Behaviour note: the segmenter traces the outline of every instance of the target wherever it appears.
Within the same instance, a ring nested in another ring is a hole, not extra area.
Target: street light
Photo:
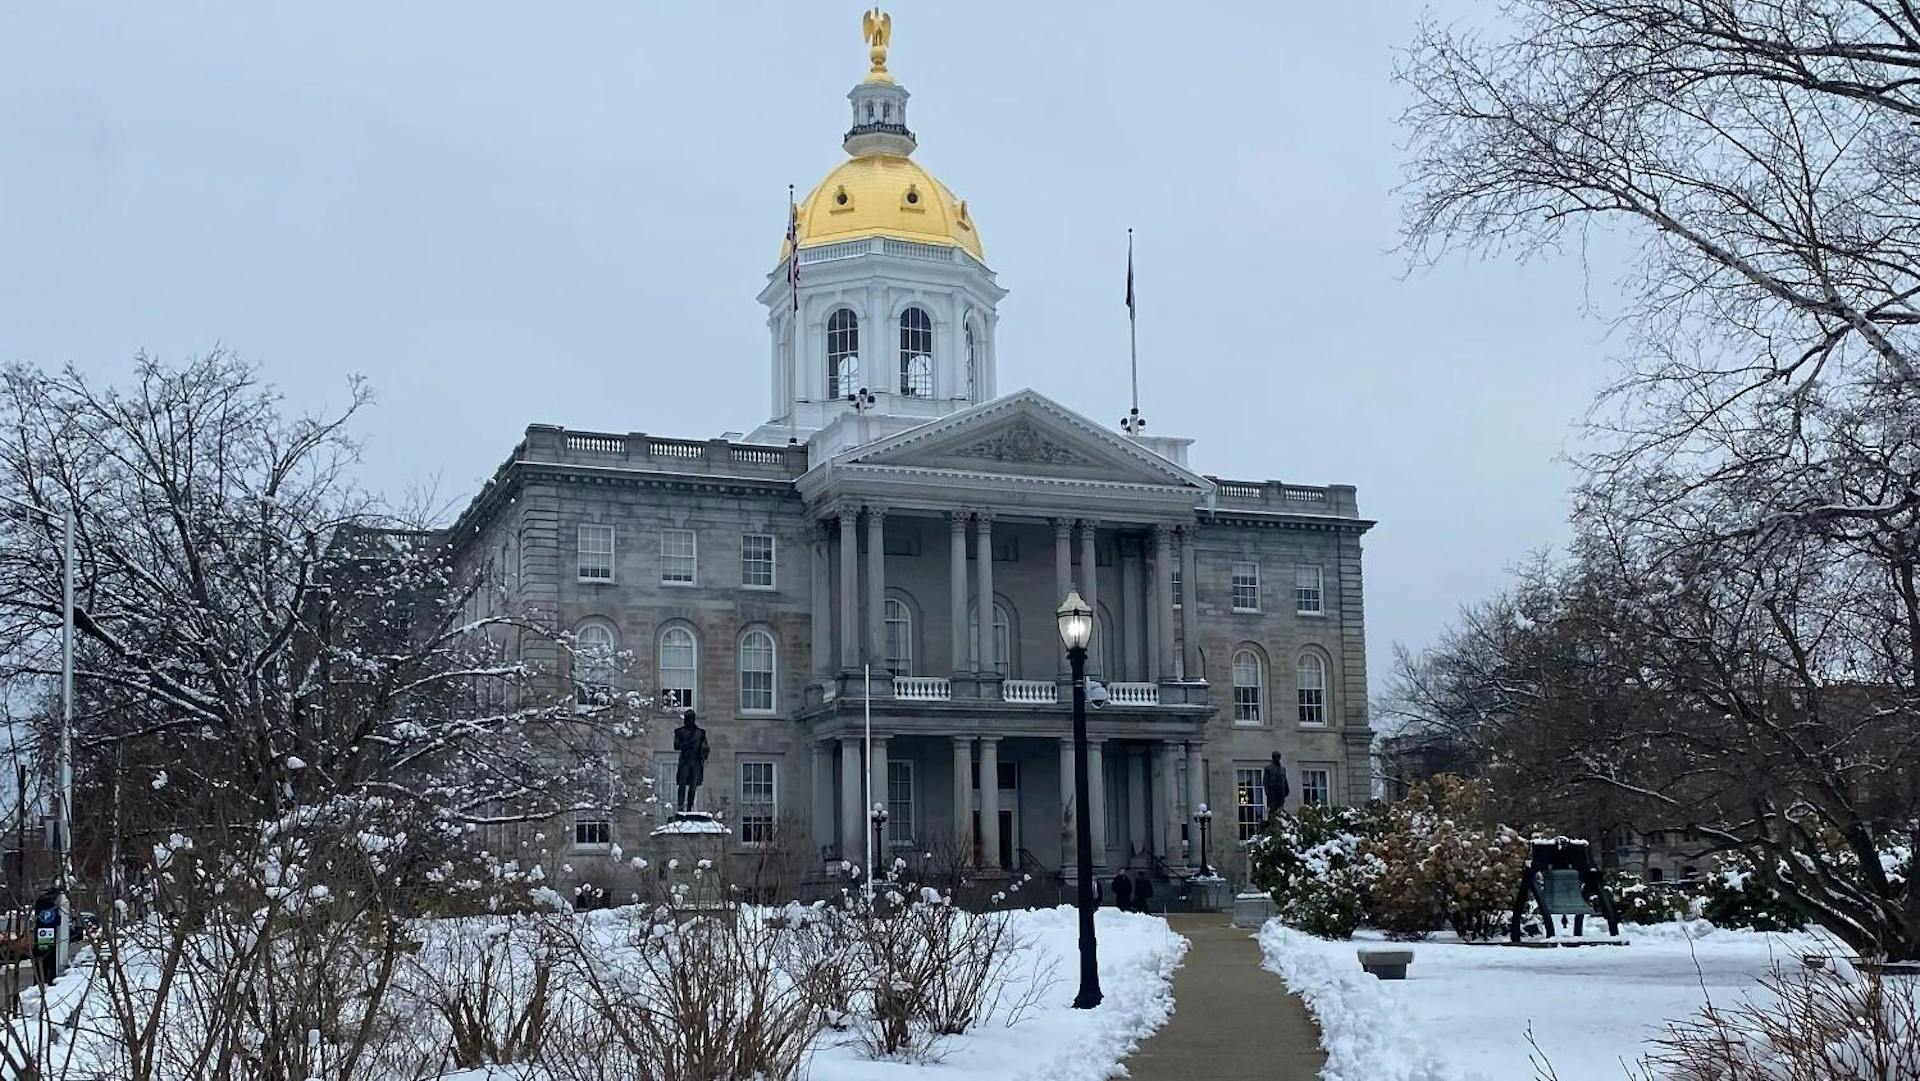
[[[1199,877],[1211,877],[1213,873],[1208,864],[1209,841],[1210,825],[1214,812],[1203,802],[1198,807],[1193,816],[1199,824],[1200,838],[1200,856]]]
[[[55,765],[56,778],[55,843],[58,856],[58,891],[60,912],[53,950],[55,976],[66,972],[69,956],[68,930],[71,920],[71,902],[68,891],[72,881],[71,832],[72,779],[71,762],[71,733],[73,714],[73,661],[75,634],[74,613],[74,515],[70,504],[58,515],[63,531],[63,557],[62,714]],[[25,511],[52,520],[56,517],[50,510],[1,494],[0,500]],[[23,870],[26,854],[22,852]]]
[[[1077,868],[1077,902],[1079,913],[1080,986],[1072,1008],[1089,1009],[1099,1006],[1103,998],[1098,979],[1091,835],[1088,807],[1089,775],[1087,729],[1087,699],[1086,660],[1094,626],[1092,610],[1075,590],[1070,592],[1056,612],[1061,637],[1066,646],[1071,668],[1073,697],[1075,839]]]
[[[870,813],[873,835],[873,847],[869,859],[869,884],[873,883],[879,872],[879,861],[884,859],[884,833],[889,814],[884,804],[876,801],[873,805]]]

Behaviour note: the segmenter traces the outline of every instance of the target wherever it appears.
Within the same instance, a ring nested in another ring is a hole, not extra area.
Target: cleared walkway
[[[1316,1025],[1302,1003],[1285,989],[1278,976],[1261,968],[1261,951],[1248,930],[1231,927],[1227,913],[1168,915],[1172,928],[1190,940],[1191,948],[1173,981],[1174,1013],[1169,1021],[1124,1062],[1133,1081],[1315,1081],[1325,1065]]]

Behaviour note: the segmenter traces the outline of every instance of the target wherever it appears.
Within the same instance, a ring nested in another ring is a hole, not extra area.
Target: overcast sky
[[[137,349],[176,359],[222,343],[255,362],[301,407],[340,401],[350,372],[370,377],[381,404],[365,421],[367,481],[392,493],[436,476],[444,494],[469,494],[532,423],[698,437],[753,428],[767,414],[768,338],[756,296],[778,253],[788,183],[804,192],[841,159],[847,91],[866,69],[858,3],[691,4],[589,3],[63,3],[10,6],[0,38],[0,357],[123,377]],[[1373,690],[1384,689],[1393,644],[1423,645],[1466,603],[1500,587],[1515,560],[1564,536],[1569,428],[1608,373],[1605,329],[1587,307],[1604,300],[1573,260],[1522,267],[1461,259],[1411,276],[1395,247],[1402,138],[1391,68],[1422,10],[1416,3],[1065,6],[979,1],[896,4],[891,68],[911,92],[919,160],[969,202],[991,264],[1010,293],[999,311],[1000,388],[1032,387],[1102,422],[1126,409],[1125,232],[1136,228],[1143,407],[1155,434],[1197,436],[1192,465],[1227,477],[1357,485],[1363,513],[1380,521],[1365,543]],[[1435,16],[1488,18],[1485,6],[1456,0]]]

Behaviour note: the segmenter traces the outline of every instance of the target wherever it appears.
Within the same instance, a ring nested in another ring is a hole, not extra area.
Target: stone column
[[[1155,679],[1164,682],[1174,679],[1173,618],[1171,581],[1173,526],[1159,523],[1154,528],[1155,561],[1154,572],[1155,602],[1158,630],[1156,647],[1157,669]]]
[[[868,836],[872,836],[873,830],[871,814],[874,805],[887,806],[889,793],[888,770],[889,762],[887,737],[875,735],[871,742],[871,795],[867,805],[868,818],[865,825]],[[883,833],[880,846],[874,850],[874,865],[883,875],[891,863],[890,852]]]
[[[841,802],[840,849],[841,858],[864,868],[864,846],[861,842],[864,820],[861,808],[864,777],[862,768],[862,747],[859,737],[840,737],[841,778]]]
[[[1090,643],[1086,667],[1089,678],[1104,676],[1099,660],[1103,652],[1103,647],[1099,641],[1100,630],[1096,548],[1097,524],[1094,520],[1083,520],[1080,524],[1081,569],[1079,576],[1079,586],[1082,598],[1093,613],[1094,640]]]
[[[1076,835],[1075,815],[1083,811],[1075,802],[1074,765],[1074,741],[1070,735],[1059,739],[1060,760],[1061,853],[1060,866],[1070,883],[1077,868]]]
[[[812,857],[821,857],[834,846],[833,777],[832,745],[825,741],[815,741],[812,748],[812,783],[813,789],[811,826],[813,835]]]
[[[1049,608],[1056,608],[1075,586],[1072,563],[1072,520],[1064,518],[1053,518],[1052,523],[1054,528],[1055,548],[1055,598]],[[1058,654],[1057,681],[1066,684],[1071,680],[1070,666],[1062,649]]]
[[[977,617],[975,621],[975,645],[979,671],[985,676],[995,672],[993,630],[994,594],[992,547],[992,516],[988,511],[977,512],[975,520],[977,577]]]
[[[980,743],[979,776],[980,811],[981,865],[987,868],[1000,868],[999,853],[1000,844],[998,810],[998,736],[981,736]]]
[[[1199,847],[1203,840],[1198,821],[1192,817],[1200,806],[1206,802],[1205,787],[1205,774],[1201,743],[1191,742],[1186,745],[1187,759],[1187,802],[1185,823],[1188,828],[1190,841],[1188,864],[1197,868],[1201,862]]]
[[[1174,756],[1175,744],[1163,740],[1154,745],[1154,801],[1158,824],[1155,832],[1158,851],[1171,866],[1179,860],[1179,829],[1176,793],[1177,773]]]
[[[949,539],[950,557],[950,608],[951,672],[956,676],[968,670],[968,600],[966,512],[951,511],[947,513],[950,529]]]
[[[970,866],[973,862],[973,838],[971,801],[972,797],[972,738],[956,736],[952,740],[953,814],[953,839],[957,848],[956,861],[959,866]]]
[[[1190,525],[1180,528],[1180,555],[1182,570],[1182,602],[1180,612],[1180,622],[1182,641],[1182,671],[1185,679],[1191,681],[1203,679],[1205,674],[1200,670],[1197,627],[1198,595],[1197,555],[1194,528]]]
[[[1107,842],[1106,833],[1106,805],[1102,748],[1103,741],[1090,738],[1088,744],[1089,791],[1087,810],[1091,837],[1094,867],[1098,870],[1105,866]]]
[[[867,658],[878,670],[886,667],[885,630],[884,507],[869,505],[866,509],[867,561]]]
[[[811,573],[811,621],[810,628],[812,669],[816,676],[828,675],[833,669],[831,615],[831,580],[828,548],[830,541],[823,522],[814,522],[810,539]]]
[[[1131,537],[1120,542],[1121,586],[1119,620],[1123,643],[1121,672],[1111,674],[1121,681],[1135,681],[1143,678],[1141,660],[1143,616],[1148,606],[1142,604],[1142,575],[1138,547]]]
[[[840,581],[839,598],[840,641],[840,667],[843,671],[857,669],[859,665],[858,534],[855,508],[844,505],[838,509]]]
[[[1142,748],[1135,746],[1126,750],[1127,835],[1124,840],[1125,858],[1130,859],[1135,848],[1145,846],[1150,852],[1150,821],[1148,812],[1146,755]]]

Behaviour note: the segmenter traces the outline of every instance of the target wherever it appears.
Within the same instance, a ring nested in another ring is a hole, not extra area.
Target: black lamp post
[[[1198,806],[1193,816],[1198,823],[1200,834],[1200,857],[1199,876],[1210,877],[1213,873],[1208,864],[1210,825],[1213,813],[1207,805],[1203,803]]]
[[[871,861],[873,866],[869,868],[870,881],[880,881],[882,864],[886,861],[884,839],[884,833],[889,814],[884,803],[876,801],[873,805],[870,814],[874,838]]]
[[[1071,667],[1073,702],[1075,836],[1077,864],[1077,903],[1079,914],[1080,985],[1072,1006],[1077,1009],[1090,1009],[1099,1006],[1103,997],[1098,978],[1091,834],[1088,810],[1089,775],[1086,714],[1087,708],[1086,663],[1088,647],[1093,633],[1093,612],[1076,591],[1071,591],[1056,612],[1060,633],[1066,646]]]

